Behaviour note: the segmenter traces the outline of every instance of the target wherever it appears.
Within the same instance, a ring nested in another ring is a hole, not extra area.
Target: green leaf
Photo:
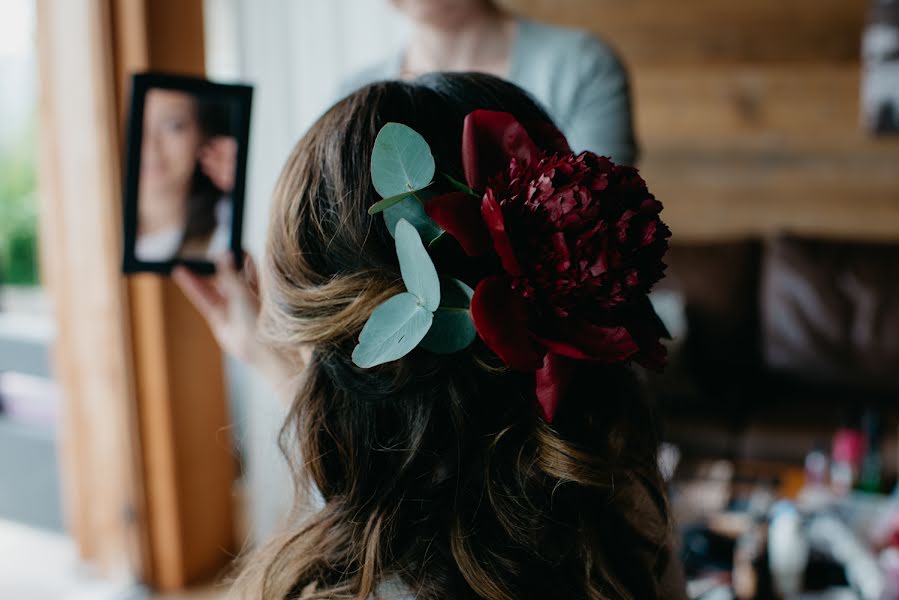
[[[359,341],[352,354],[353,363],[362,368],[368,368],[399,359],[413,350],[426,335],[433,323],[433,314],[419,302],[415,296],[409,293],[401,293],[387,300],[376,308],[360,333]]]
[[[424,307],[431,312],[436,311],[440,303],[440,282],[435,267],[422,242],[420,235],[414,226],[404,219],[399,219],[395,229],[395,241],[402,277],[408,291],[415,296]]]
[[[454,279],[442,281],[441,290],[442,300],[441,305],[435,313],[432,326],[419,345],[432,352],[440,354],[448,354],[460,351],[468,347],[473,341],[477,334],[470,312],[470,302],[474,291],[461,281]]]
[[[428,249],[430,250],[434,248],[439,246],[440,242],[447,237],[445,229],[441,231],[438,235],[428,242]]]
[[[427,214],[421,202],[412,195],[408,195],[398,203],[390,207],[383,212],[386,225],[391,235],[395,237],[395,228],[400,219],[404,219],[414,226],[419,233],[424,243],[429,245],[444,232]],[[426,191],[416,195],[427,195]]]
[[[440,308],[454,308],[469,309],[474,290],[459,279],[451,278],[441,281],[441,299]]]
[[[415,200],[411,193],[404,193],[382,199],[369,207],[368,212],[370,215],[374,215],[387,209],[395,205],[408,198]]]
[[[391,122],[386,124],[377,135],[372,152],[371,167],[372,182],[375,188],[384,199],[425,188],[431,183],[435,172],[435,162],[428,143],[421,135],[406,125]]]
[[[464,183],[460,181],[445,173],[442,173],[443,177],[450,183],[450,185],[458,190],[466,193],[475,197],[479,196],[477,193]]]

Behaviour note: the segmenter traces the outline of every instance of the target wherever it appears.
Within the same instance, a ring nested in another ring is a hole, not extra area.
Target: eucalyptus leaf
[[[439,306],[441,297],[440,290],[440,281],[433,263],[422,242],[421,237],[414,226],[404,219],[399,219],[395,229],[395,241],[402,277],[408,291],[415,296],[428,311],[436,311]]]
[[[441,299],[440,308],[458,308],[469,309],[474,292],[473,289],[463,282],[454,278],[450,278],[441,280]]]
[[[433,322],[427,334],[420,342],[420,347],[437,354],[449,354],[461,351],[470,346],[477,334],[474,324],[470,315],[470,311],[462,309],[438,309],[433,315]]]
[[[413,350],[427,334],[433,323],[433,313],[423,306],[413,294],[404,292],[389,299],[376,308],[360,333],[359,341],[352,354],[353,362],[359,367],[368,368],[399,359]]]
[[[477,193],[464,183],[454,178],[448,174],[442,173],[443,177],[450,183],[450,185],[458,190],[466,193],[473,196],[477,197],[479,195]]]
[[[442,281],[441,290],[442,301],[441,305],[435,313],[432,326],[419,345],[432,352],[440,354],[448,354],[460,351],[468,347],[474,340],[477,334],[470,312],[470,302],[474,291],[461,281],[454,279]]]
[[[369,207],[368,212],[370,215],[374,215],[387,209],[409,198],[416,200],[410,193],[401,193],[401,194],[382,199]]]
[[[435,172],[435,162],[427,141],[418,133],[406,125],[391,122],[386,124],[377,135],[372,151],[371,168],[372,181],[375,188],[384,199],[425,188],[431,183]]]
[[[430,244],[444,232],[427,214],[421,202],[413,196],[408,195],[398,203],[383,211],[385,222],[391,235],[395,237],[395,228],[400,219],[405,219],[416,228],[425,244]]]

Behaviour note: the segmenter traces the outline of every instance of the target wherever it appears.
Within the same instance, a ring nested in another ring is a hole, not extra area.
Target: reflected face
[[[161,89],[150,89],[145,96],[140,183],[144,190],[160,193],[187,193],[197,163],[198,153],[202,140],[197,114],[197,104],[195,98],[188,93]]]
[[[492,8],[494,3],[490,0],[392,0],[394,6],[412,20],[437,27],[449,27],[461,22],[474,13]]]

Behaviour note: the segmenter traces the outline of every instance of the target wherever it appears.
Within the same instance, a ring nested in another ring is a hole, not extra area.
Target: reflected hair
[[[315,347],[281,432],[280,445],[292,467],[298,503],[281,534],[245,557],[233,590],[240,598],[377,599],[381,582],[398,581],[420,599],[544,600],[548,598],[647,599],[661,597],[659,582],[668,562],[669,512],[656,460],[657,436],[652,412],[632,371],[623,366],[596,366],[577,375],[551,426],[538,417],[533,394],[533,375],[511,372],[479,340],[462,353],[442,357],[419,349],[397,361],[364,371],[353,364],[350,355],[362,326],[377,305],[403,289],[394,243],[381,217],[368,215],[367,208],[379,199],[370,181],[369,166],[374,139],[385,122],[401,122],[421,133],[430,145],[440,170],[461,179],[460,150],[463,118],[475,108],[510,111],[523,123],[550,119],[524,91],[495,77],[477,74],[433,74],[408,82],[382,82],[363,88],[334,105],[301,139],[287,161],[275,191],[263,278],[263,323],[272,343],[291,354],[305,344]],[[318,490],[322,506],[311,512],[303,499]]]
[[[215,206],[227,192],[218,188],[202,170],[198,161],[191,179],[190,192],[187,203],[187,212],[185,228],[181,244],[182,246],[192,240],[204,238],[212,234],[217,225]],[[196,101],[196,115],[203,142],[220,135],[233,136],[231,108],[228,101],[200,97]]]

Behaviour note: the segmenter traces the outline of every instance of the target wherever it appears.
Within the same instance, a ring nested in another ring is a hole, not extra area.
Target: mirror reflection
[[[232,100],[199,96],[180,90],[152,88],[145,93],[138,193],[138,217],[135,253],[136,259],[147,262],[162,262],[176,259],[211,261],[228,250],[230,243],[233,202],[232,195],[235,179],[238,144],[234,125]]]

